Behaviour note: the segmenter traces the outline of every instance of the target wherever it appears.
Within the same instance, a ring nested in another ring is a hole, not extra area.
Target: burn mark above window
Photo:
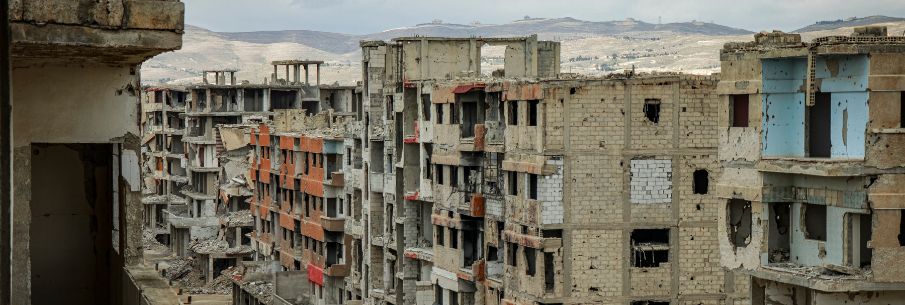
[[[644,109],[645,117],[651,122],[657,124],[659,123],[660,111],[661,107],[661,103],[659,99],[645,99]]]

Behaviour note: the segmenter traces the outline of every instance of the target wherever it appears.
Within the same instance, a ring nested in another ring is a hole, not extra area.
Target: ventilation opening
[[[531,276],[535,276],[536,272],[536,258],[537,250],[532,248],[528,248],[524,248],[524,252],[526,263],[526,275]]]
[[[507,124],[510,125],[518,125],[518,103],[517,101],[513,101],[508,103],[507,104],[508,109],[507,116]]]
[[[730,126],[733,127],[749,127],[749,95],[730,95]]]
[[[647,119],[651,122],[655,123],[655,124],[659,123],[659,120],[661,104],[660,100],[656,99],[646,99],[644,106],[644,112]]]
[[[750,201],[738,199],[729,199],[728,206],[727,229],[729,236],[729,238],[733,245],[737,247],[746,247],[750,242],[752,226],[751,205]]]
[[[702,169],[698,169],[693,174],[693,188],[694,194],[707,194],[709,185],[709,171]]]
[[[632,231],[631,236],[632,257],[633,267],[648,268],[659,267],[661,263],[665,263],[669,262],[669,229],[639,229]]]
[[[824,241],[826,240],[827,210],[826,205],[802,204],[804,220],[805,237],[808,239]]]
[[[537,100],[532,100],[528,101],[528,126],[537,126],[538,124],[538,111],[539,101]]]

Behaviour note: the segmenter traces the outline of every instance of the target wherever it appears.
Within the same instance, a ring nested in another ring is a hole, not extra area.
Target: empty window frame
[[[538,114],[539,100],[529,100],[528,103],[528,126],[537,126],[538,124]]]
[[[507,124],[510,125],[518,125],[518,101],[512,101],[507,103]]]
[[[661,263],[669,262],[669,243],[670,229],[635,229],[631,233],[632,263],[633,267],[642,268],[652,268],[659,267]]]
[[[459,248],[458,247],[458,229],[453,228],[449,228],[450,248],[455,249]]]
[[[436,184],[441,185],[445,184],[444,179],[444,172],[443,170],[444,166],[439,164],[435,164],[435,172],[434,170],[436,177]]]
[[[528,185],[527,186],[528,190],[527,195],[528,199],[537,200],[538,198],[538,186],[539,176],[535,174],[527,174],[527,181]]]
[[[661,105],[661,101],[658,99],[645,99],[644,107],[643,110],[646,118],[651,122],[657,124],[659,123]]]
[[[526,263],[525,274],[529,276],[535,276],[536,272],[536,265],[537,250],[532,248],[525,247],[523,250],[525,258]]]
[[[507,251],[506,264],[510,266],[517,266],[517,264],[518,244],[512,243],[507,243]]]
[[[739,199],[731,199],[728,201],[727,214],[727,229],[730,242],[737,247],[745,247],[750,243],[752,226],[751,203],[750,201]]]
[[[900,220],[899,227],[898,242],[900,246],[905,246],[905,210],[900,210]]]
[[[554,253],[550,252],[543,252],[544,264],[544,280],[545,292],[553,292],[555,287],[555,270]]]
[[[707,194],[709,186],[709,172],[704,169],[698,169],[693,172],[693,194]]]
[[[805,238],[815,240],[826,241],[827,213],[827,208],[825,205],[821,205],[802,203],[802,214],[804,215],[803,222],[803,227],[805,235]]]
[[[460,185],[458,177],[458,172],[459,168],[456,166],[449,166],[450,178],[449,184],[454,187],[458,187]]]
[[[738,95],[729,95],[729,105],[730,127],[749,127],[749,96],[746,94],[740,94]]]
[[[507,174],[507,193],[508,195],[512,195],[514,196],[518,194],[518,173],[513,171],[508,171]]]

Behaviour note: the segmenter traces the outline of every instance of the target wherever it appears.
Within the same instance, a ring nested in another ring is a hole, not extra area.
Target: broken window
[[[708,194],[709,178],[709,174],[707,170],[699,169],[693,172],[693,190],[694,194]]]
[[[729,103],[730,119],[731,121],[729,126],[734,127],[749,127],[749,96],[746,94],[742,94],[738,95],[729,95]]]
[[[804,217],[804,232],[807,239],[826,241],[827,211],[827,207],[824,205],[819,205],[803,203],[802,206]]]
[[[669,241],[670,229],[636,229],[631,232],[632,261],[633,267],[644,268],[648,268],[659,267],[661,263],[665,263],[669,261]]]
[[[831,155],[831,141],[830,137],[831,123],[831,93],[817,93],[816,100],[813,106],[808,107],[808,118],[809,122],[808,131],[808,157],[829,158]]]
[[[751,202],[746,200],[738,199],[730,199],[728,202],[727,230],[729,235],[730,242],[737,247],[745,247],[750,243],[751,231],[752,229]]]
[[[510,266],[517,266],[517,261],[518,245],[514,243],[508,243],[507,246],[507,261],[506,263]]]
[[[660,113],[661,103],[659,99],[645,99],[645,102],[643,110],[647,119],[651,122],[655,123],[655,124],[659,123],[659,117]]]
[[[517,101],[513,101],[508,103],[507,104],[508,109],[507,116],[507,121],[508,125],[518,125],[518,103]]]
[[[450,248],[455,249],[459,248],[458,247],[458,230],[454,228],[449,228],[450,234],[449,233],[450,241]]]
[[[507,187],[508,195],[513,195],[513,196],[518,194],[518,173],[513,171],[508,171],[507,174]]]
[[[528,101],[528,126],[537,126],[538,124],[538,109],[539,101],[537,100],[532,100]]]
[[[536,258],[537,250],[532,248],[525,247],[524,250],[523,249],[526,262],[526,266],[525,271],[527,276],[534,276],[536,273]]]
[[[527,174],[528,178],[528,199],[537,200],[538,198],[538,179],[539,181],[538,175],[534,174]]]

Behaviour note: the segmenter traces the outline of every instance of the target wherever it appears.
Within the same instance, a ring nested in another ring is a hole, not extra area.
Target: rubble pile
[[[162,244],[155,238],[155,235],[150,229],[146,228],[143,231],[143,249],[145,250],[159,252],[164,253],[170,250],[168,247]]]
[[[250,210],[240,210],[242,211],[232,212],[228,213],[223,219],[223,224],[227,226],[227,227],[248,226],[252,225],[253,221],[253,217]]]

